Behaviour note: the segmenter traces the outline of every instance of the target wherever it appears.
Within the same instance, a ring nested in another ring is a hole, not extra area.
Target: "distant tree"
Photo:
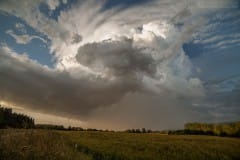
[[[137,132],[135,133],[141,133],[141,130],[139,129],[134,130]]]
[[[59,125],[45,124],[36,124],[35,127],[37,129],[44,129],[59,130],[66,130],[63,125]]]
[[[142,133],[146,133],[146,129],[144,128],[142,128]]]
[[[185,124],[184,134],[203,134],[208,135],[225,136],[229,136],[240,137],[239,132],[240,134],[240,122],[232,122],[230,123],[217,123],[213,124],[201,123],[189,123]]]
[[[88,128],[87,131],[99,131],[97,129],[93,128]]]
[[[148,129],[147,132],[148,133],[152,133],[152,130]]]
[[[8,108],[6,108],[0,105],[0,128],[33,128],[34,126],[34,119],[26,115],[15,113],[12,112],[12,109]]]

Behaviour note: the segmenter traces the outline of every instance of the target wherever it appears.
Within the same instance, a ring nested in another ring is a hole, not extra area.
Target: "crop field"
[[[240,160],[240,138],[231,138],[210,136],[178,135],[164,135],[157,133],[141,133],[109,132],[72,131],[43,130],[37,129],[28,130],[20,129],[2,129],[0,132],[0,160],[13,159],[15,160],[20,159],[48,159],[50,160],[55,159],[70,160],[74,159],[79,160]]]

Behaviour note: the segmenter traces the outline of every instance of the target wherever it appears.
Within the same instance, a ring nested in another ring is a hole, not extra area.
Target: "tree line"
[[[5,108],[0,105],[0,128],[34,128],[35,124],[34,123],[34,119],[26,115],[12,112],[12,109],[8,108]]]
[[[141,128],[143,129],[128,129],[123,132],[132,133],[153,133],[170,134],[168,135],[175,134],[182,134],[203,135],[225,136],[236,137],[240,137],[240,120],[239,122],[223,123],[186,123],[183,130],[179,130],[159,131],[153,131],[149,129]],[[22,128],[49,129],[58,130],[79,131],[89,131],[110,132],[115,132],[111,130],[102,130],[91,128],[83,129],[85,128],[78,127],[74,127],[68,126],[70,127],[66,128],[62,125],[42,124],[36,124],[35,126],[34,119],[26,115],[17,113],[14,113],[11,108],[6,108],[0,105],[0,128]]]
[[[219,136],[236,137],[240,137],[240,122],[219,123],[200,123],[194,122],[196,123],[186,123],[184,127],[184,130],[174,130],[168,131],[168,134],[181,135],[183,134],[188,135],[206,135]]]
[[[184,133],[187,134],[201,134],[208,135],[225,136],[240,137],[240,122],[232,122],[230,123],[215,123],[211,124],[207,123],[189,123],[185,124]]]

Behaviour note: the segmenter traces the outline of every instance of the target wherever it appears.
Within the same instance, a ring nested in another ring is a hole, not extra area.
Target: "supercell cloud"
[[[0,15],[7,17],[11,15],[23,22],[27,27],[19,22],[15,22],[15,31],[9,27],[4,33],[14,39],[17,45],[35,46],[39,43],[46,46],[48,54],[51,55],[52,67],[41,64],[38,60],[41,55],[37,55],[33,58],[28,55],[33,55],[32,51],[20,52],[17,47],[13,47],[7,42],[1,42],[0,51],[0,98],[2,102],[20,106],[27,110],[72,118],[86,122],[89,127],[121,129],[142,127],[159,129],[178,128],[188,121],[212,121],[212,110],[208,108],[206,104],[215,104],[217,96],[212,89],[215,84],[210,83],[204,76],[201,69],[196,65],[203,58],[192,59],[185,50],[184,45],[195,42],[206,42],[204,35],[207,27],[211,27],[209,15],[220,14],[229,7],[233,7],[234,1],[222,1],[216,0],[206,1],[182,0],[177,2],[173,0],[155,0],[136,3],[123,1],[122,4],[108,5],[111,0],[103,1],[92,0],[66,1],[51,0],[46,2],[42,0],[34,1],[15,2],[15,1],[0,1]],[[231,85],[238,87],[239,79]],[[235,108],[234,112],[239,112],[239,108]],[[232,120],[239,118],[233,115]],[[234,88],[235,94],[240,93]],[[237,106],[238,101],[233,100]],[[33,35],[29,30],[34,30]],[[220,101],[221,105],[225,103]]]

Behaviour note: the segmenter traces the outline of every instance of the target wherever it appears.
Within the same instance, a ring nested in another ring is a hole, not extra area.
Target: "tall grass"
[[[240,139],[234,138],[207,136],[179,135],[163,135],[156,133],[147,133],[139,134],[135,133],[109,132],[72,131],[37,130],[24,130],[9,129],[5,130],[0,130],[0,159],[69,159],[92,160],[168,160],[218,160],[240,160]]]

